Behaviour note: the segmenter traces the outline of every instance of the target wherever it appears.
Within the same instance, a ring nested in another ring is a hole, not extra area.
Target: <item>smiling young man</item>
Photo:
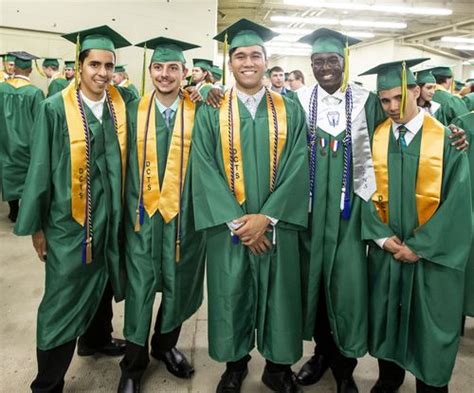
[[[308,167],[304,113],[297,104],[265,88],[261,82],[268,63],[263,43],[276,35],[270,30],[243,18],[214,38],[220,41],[229,40],[229,67],[237,84],[226,93],[220,110],[204,105],[197,114],[193,140],[193,195],[196,229],[206,232],[209,323],[209,350],[211,358],[228,364],[217,388],[218,393],[240,392],[242,382],[248,371],[249,352],[256,346],[266,361],[262,381],[275,392],[300,392],[290,368],[302,355],[302,334],[301,273],[299,268],[298,231],[303,230],[307,223],[307,206],[302,202],[308,194]]]
[[[127,340],[126,354],[121,363],[122,375],[118,392],[124,393],[140,392],[140,380],[149,362],[148,340],[156,292],[162,292],[160,305],[151,342],[151,356],[165,363],[168,371],[180,378],[191,378],[194,371],[183,353],[176,349],[182,323],[192,315],[202,303],[204,274],[205,246],[202,234],[195,231],[191,191],[190,151],[196,105],[191,100],[188,93],[181,90],[181,84],[186,74],[184,51],[199,46],[160,36],[137,45],[154,50],[149,67],[150,77],[155,89],[129,105],[130,132],[129,137],[129,154],[124,219],[127,279],[124,334]]]
[[[74,83],[61,92],[45,100],[39,110],[32,132],[31,160],[15,233],[19,235],[32,235],[33,245],[41,261],[45,262],[46,278],[44,295],[38,311],[37,328],[37,350],[38,374],[31,386],[33,392],[62,392],[65,378],[79,336],[78,355],[85,356],[97,353],[116,356],[124,353],[124,343],[111,338],[112,326],[112,291],[118,301],[124,298],[123,276],[119,263],[119,226],[121,219],[123,184],[125,177],[127,132],[126,103],[133,98],[127,92],[110,86],[117,48],[131,44],[107,25],[63,36],[74,44],[80,36],[79,72],[81,81],[77,88]]]
[[[32,84],[29,77],[32,71],[32,60],[37,58],[26,52],[12,52],[9,56],[15,55],[16,74],[7,79],[5,83],[0,84],[0,138],[1,142],[0,153],[0,164],[2,199],[9,202],[10,211],[8,217],[14,223],[18,217],[19,203],[23,192],[30,159],[31,131],[41,103],[45,99],[42,91]]]
[[[302,38],[302,42],[312,45],[311,64],[317,83],[298,93],[298,98],[306,113],[309,128],[308,145],[310,152],[310,183],[309,230],[300,234],[301,262],[304,273],[305,322],[304,326],[305,340],[314,339],[317,344],[314,355],[301,369],[297,377],[299,384],[310,385],[318,382],[329,367],[336,380],[338,393],[357,392],[357,387],[352,376],[358,357],[364,356],[367,350],[367,304],[366,247],[360,236],[361,206],[364,200],[368,200],[376,188],[370,151],[370,137],[376,125],[386,118],[375,94],[344,80],[345,69],[344,48],[360,42],[330,29],[321,28]]]
[[[431,116],[418,108],[417,101],[420,91],[410,67],[420,63],[424,59],[413,59],[382,64],[361,75],[376,74],[378,94],[385,112],[389,118],[377,127],[372,140],[372,150],[377,187],[371,201],[363,205],[362,237],[369,241],[368,266],[369,288],[369,353],[379,359],[379,378],[371,393],[396,393],[403,382],[406,370],[415,374],[417,393],[448,392],[448,385],[455,362],[459,341],[464,291],[465,269],[472,242],[471,190],[468,159],[465,153],[457,151],[450,143],[449,130]]]

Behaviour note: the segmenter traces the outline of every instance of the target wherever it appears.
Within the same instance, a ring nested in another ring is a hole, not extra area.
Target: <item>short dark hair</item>
[[[90,53],[91,49],[87,49],[79,54],[79,62],[80,64],[84,62],[84,61]],[[114,52],[112,52],[114,56],[114,62],[116,58],[116,56]]]
[[[438,84],[442,84],[446,83],[449,78],[450,80],[450,77],[444,76],[437,75],[439,76],[435,76],[436,83]]]
[[[271,68],[269,72],[270,74],[270,75],[275,72],[284,72],[283,68],[279,66],[275,66]]]
[[[238,48],[239,47],[236,47],[229,50],[229,59],[233,58],[232,57],[232,56]],[[263,51],[265,60],[267,59],[267,53],[265,47],[261,46],[262,50]]]
[[[305,83],[304,78],[304,77],[303,73],[299,70],[294,70],[290,72],[290,75],[293,74],[296,80],[301,80],[303,84]]]

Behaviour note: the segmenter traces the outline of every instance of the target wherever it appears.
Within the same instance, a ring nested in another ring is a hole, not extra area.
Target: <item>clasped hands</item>
[[[406,263],[416,263],[421,258],[415,254],[406,244],[402,243],[400,239],[396,236],[392,236],[386,240],[383,246],[383,249],[393,254],[394,258],[398,261]]]
[[[262,214],[247,214],[232,222],[238,229],[233,230],[233,234],[239,237],[242,244],[250,248],[253,254],[260,255],[269,251],[272,245],[270,240],[265,235],[266,232],[271,232],[270,223],[270,219],[266,216]]]

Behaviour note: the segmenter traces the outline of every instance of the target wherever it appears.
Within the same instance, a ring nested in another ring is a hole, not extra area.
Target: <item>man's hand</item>
[[[254,243],[249,248],[255,256],[256,255],[261,255],[267,252],[271,249],[272,245],[269,239],[264,235],[263,235]]]
[[[46,240],[44,234],[42,230],[41,230],[32,235],[33,248],[34,247],[37,253],[40,260],[44,262],[46,261],[47,249],[47,245]]]
[[[420,258],[410,249],[404,244],[403,244],[398,252],[394,254],[394,258],[399,261],[407,263],[417,263]]]
[[[383,245],[383,249],[393,254],[397,253],[400,249],[402,245],[402,243],[398,237],[397,236],[393,236],[389,238],[388,238]]]
[[[239,219],[234,221],[235,224],[240,225],[238,229],[234,231],[234,234],[238,236],[244,245],[249,246],[253,245],[261,236],[263,236],[268,229],[270,222],[269,218],[264,215],[260,214],[249,214],[243,216]]]
[[[220,108],[221,103],[223,98],[224,98],[224,92],[220,88],[214,87],[212,87],[208,94],[206,103],[211,106],[215,108]]]
[[[190,99],[194,102],[202,101],[202,97],[197,88],[193,87],[191,88],[188,89],[188,90],[190,94]]]
[[[464,130],[450,123],[449,128],[452,133],[448,138],[452,139],[451,145],[455,147],[456,147],[457,150],[463,151],[467,151],[469,147],[469,143],[466,138]]]

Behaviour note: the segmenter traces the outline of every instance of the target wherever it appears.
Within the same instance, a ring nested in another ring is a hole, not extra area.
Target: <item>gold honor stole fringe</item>
[[[62,91],[69,137],[71,161],[71,192],[72,214],[75,221],[84,226],[86,218],[87,182],[86,143],[84,126],[76,91],[74,84],[71,84]],[[124,185],[126,162],[126,140],[127,136],[126,127],[126,117],[125,104],[116,88],[110,87],[108,92],[110,95],[117,123],[114,127],[117,127],[116,132],[119,144],[122,163],[122,194],[124,189]]]
[[[20,78],[16,78],[14,77],[7,80],[6,83],[10,84],[13,87],[17,89],[31,84],[31,82]]]
[[[135,231],[140,231],[140,204],[142,197],[144,208],[151,218],[158,210],[167,224],[179,213],[181,194],[186,176],[192,137],[192,131],[194,124],[195,105],[191,100],[188,93],[184,92],[176,114],[172,137],[168,155],[163,183],[160,188],[155,125],[156,107],[154,100],[154,91],[143,96],[139,103],[137,125],[137,144],[138,166],[140,173],[140,193],[138,203]],[[184,124],[181,123],[184,118]]]
[[[228,184],[231,190],[234,183],[234,192],[237,202],[241,205],[245,202],[246,198],[241,144],[240,137],[240,120],[237,95],[233,88],[226,93],[219,113],[221,141],[225,171]],[[273,191],[274,183],[274,179],[272,175],[276,173],[275,160],[275,152],[277,165],[286,142],[287,134],[287,124],[286,109],[283,98],[280,94],[267,90],[265,97],[267,101],[267,108],[269,131],[270,167],[270,190]],[[231,142],[233,145],[233,153],[231,156]],[[276,126],[278,132],[276,139],[275,132]],[[271,107],[273,102],[274,108]]]
[[[416,187],[416,203],[419,227],[424,225],[432,216],[436,211],[439,205],[441,196],[444,144],[444,126],[435,119],[429,115],[425,113],[423,123],[421,144]],[[376,130],[374,135],[372,152],[373,156],[377,190],[372,198],[381,219],[384,223],[388,223],[388,202],[389,189],[388,174],[388,149],[392,124],[391,120],[387,119]]]

